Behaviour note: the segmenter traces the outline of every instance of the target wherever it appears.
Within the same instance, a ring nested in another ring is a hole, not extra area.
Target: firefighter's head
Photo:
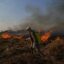
[[[30,29],[32,28],[28,26],[26,29],[28,31],[32,30]]]

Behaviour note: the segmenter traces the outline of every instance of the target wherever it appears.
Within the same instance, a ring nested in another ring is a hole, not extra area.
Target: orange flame
[[[49,38],[51,36],[51,32],[49,32],[45,33],[45,34],[41,36],[41,40],[42,42],[46,42]]]
[[[11,37],[11,35],[7,32],[3,33],[1,36],[1,38],[6,39],[12,38]]]

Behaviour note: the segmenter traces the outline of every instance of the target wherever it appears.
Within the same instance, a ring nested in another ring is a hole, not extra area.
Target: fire
[[[51,35],[51,32],[49,32],[45,33],[45,34],[41,36],[41,40],[42,42],[46,42]]]
[[[0,37],[0,38],[5,39],[12,39],[10,38],[21,40],[23,39],[23,36],[21,35],[11,35],[10,33],[6,32],[4,32]]]
[[[6,39],[12,38],[11,37],[11,35],[7,32],[3,33],[1,36],[1,38]]]

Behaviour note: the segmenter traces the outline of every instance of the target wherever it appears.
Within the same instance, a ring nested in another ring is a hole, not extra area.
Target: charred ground
[[[31,48],[30,45],[30,41],[23,39],[21,40],[16,38],[12,39],[14,38],[8,39],[6,39],[0,38],[0,64],[64,64],[64,35],[59,33],[59,36],[58,33],[55,33],[51,35],[49,39],[45,42],[41,42],[41,45],[39,53],[37,50]],[[42,45],[45,43],[46,43],[46,45]]]

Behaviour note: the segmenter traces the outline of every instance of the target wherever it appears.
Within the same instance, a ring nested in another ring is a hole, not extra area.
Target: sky
[[[45,0],[0,0],[0,30],[5,30],[9,28],[10,27],[12,27],[19,24],[20,22],[22,23],[27,22],[22,20],[30,15],[26,12],[26,7],[27,5],[31,5],[40,7],[43,11],[44,13],[46,11],[47,3],[49,1]]]

